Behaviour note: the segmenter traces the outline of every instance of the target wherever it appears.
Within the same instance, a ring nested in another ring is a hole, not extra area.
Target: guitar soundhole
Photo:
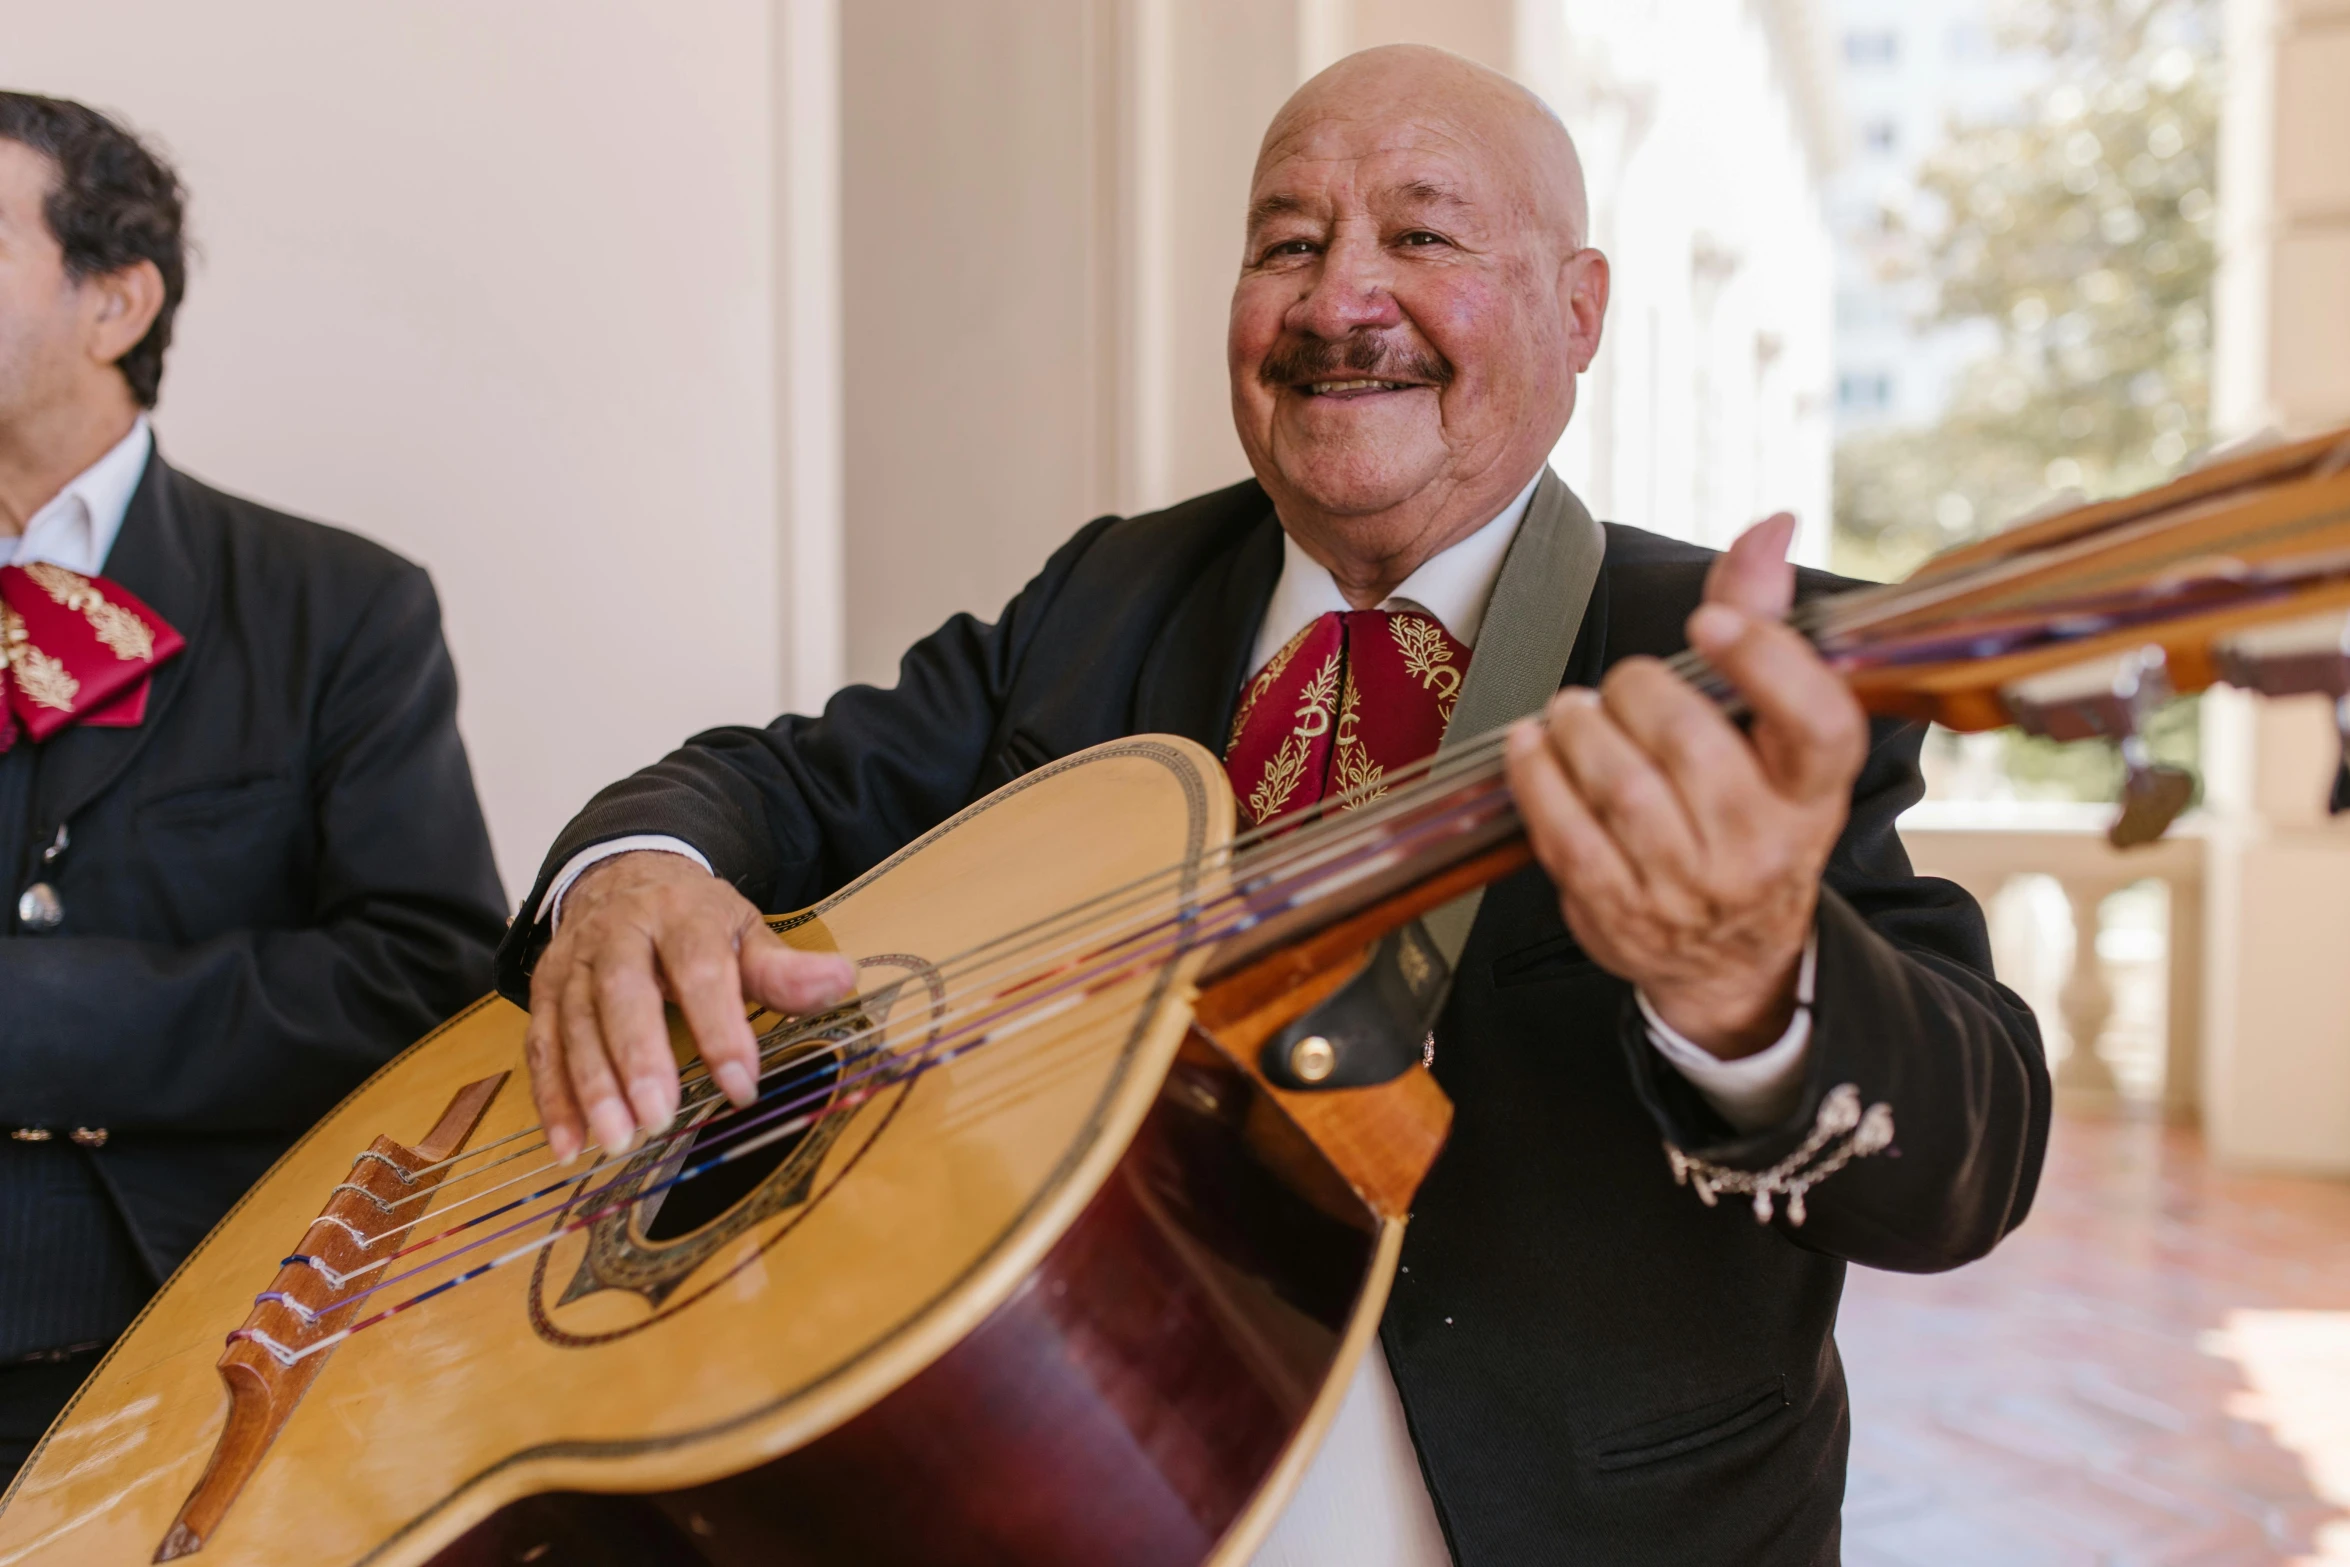
[[[660,1192],[639,1207],[643,1238],[650,1244],[676,1240],[715,1222],[758,1190],[762,1183],[825,1125],[820,1116],[807,1125]],[[822,1049],[796,1065],[783,1068],[768,1078],[766,1097],[744,1110],[728,1109],[702,1123],[669,1174],[750,1144],[776,1128],[825,1109],[841,1071],[838,1054]]]

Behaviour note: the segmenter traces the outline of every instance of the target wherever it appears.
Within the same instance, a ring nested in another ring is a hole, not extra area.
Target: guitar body
[[[1045,921],[1023,952],[1072,946],[1052,917],[1172,864],[1215,876],[1234,810],[1216,759],[1188,741],[1149,736],[1102,746],[1014,782],[813,909],[775,922],[793,944],[851,954],[863,968],[864,1011],[812,1035],[823,1117],[761,1156],[633,1201],[678,1164],[658,1145],[598,1174],[546,1170],[520,1053],[525,1014],[488,998],[386,1066],[298,1144],[203,1243],[100,1365],[0,1503],[0,1563],[92,1567],[185,1557],[241,1563],[1190,1563],[1245,1560],[1297,1478],[1374,1330],[1402,1232],[1393,1206],[1369,1202],[1252,1067],[1193,1027],[1198,952],[1153,963],[962,1054],[922,1056],[978,982],[1015,974],[1018,962],[949,959]],[[225,1336],[242,1326],[292,1351],[503,1254],[511,1260],[287,1366]],[[273,1290],[323,1309],[314,1321],[255,1296]],[[1442,1098],[1417,1070],[1404,1092],[1423,1112]],[[1393,1087],[1314,1097],[1393,1102]],[[553,1195],[453,1228],[555,1183]],[[706,1088],[682,1115],[716,1116]]]

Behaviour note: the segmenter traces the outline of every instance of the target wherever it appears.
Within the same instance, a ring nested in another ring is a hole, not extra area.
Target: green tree
[[[1861,576],[1900,576],[1937,549],[1977,536],[2068,487],[2096,496],[2130,491],[2167,478],[2207,439],[2218,68],[2213,0],[2032,0],[2014,7],[2005,44],[2045,56],[2048,79],[2016,119],[1952,124],[1946,145],[1924,165],[1918,214],[1887,213],[1881,265],[1889,276],[1926,276],[1938,299],[1925,324],[1989,326],[1997,347],[1960,376],[1944,416],[1932,427],[1860,433],[1839,444],[1835,473],[1838,565]]]
[[[1982,535],[2070,489],[2095,497],[2138,490],[2173,475],[2207,440],[2219,73],[2216,0],[2021,0],[2010,7],[2003,44],[2046,59],[2045,81],[2013,118],[1950,125],[1947,142],[1922,168],[1916,209],[1886,212],[1876,253],[1884,277],[1929,279],[1937,302],[1920,325],[1985,329],[1994,346],[1959,376],[1944,414],[1933,426],[1860,432],[1838,442],[1835,465],[1835,564],[1855,576],[1896,579],[1938,550]],[[2023,793],[2110,798],[2119,765],[2104,746],[2059,747],[2012,734],[2004,741],[2004,771]],[[2191,764],[2197,747],[2193,707],[2182,703],[2149,736],[2159,756]]]

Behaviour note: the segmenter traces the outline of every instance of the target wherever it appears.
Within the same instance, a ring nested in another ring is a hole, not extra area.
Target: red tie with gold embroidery
[[[0,752],[9,749],[21,727],[37,744],[67,726],[134,727],[143,721],[153,670],[185,649],[184,637],[141,601],[109,578],[84,576],[47,562],[23,567],[0,567]]]
[[[1348,796],[1345,810],[1384,794],[1386,773],[1434,753],[1449,721],[1471,655],[1433,617],[1406,609],[1324,613],[1284,645],[1244,689],[1224,760],[1245,821],[1259,825],[1336,794]]]

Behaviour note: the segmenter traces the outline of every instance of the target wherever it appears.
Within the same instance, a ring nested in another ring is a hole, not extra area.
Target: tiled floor
[[[2350,1183],[2222,1175],[2205,1164],[2193,1134],[2145,1122],[2060,1119],[2039,1201],[2029,1222],[1989,1259],[1953,1274],[1919,1278],[1852,1270],[1839,1330],[1855,1411],[1844,1559],[1853,1567],[2221,1567],[2279,1563],[2350,1564]]]

